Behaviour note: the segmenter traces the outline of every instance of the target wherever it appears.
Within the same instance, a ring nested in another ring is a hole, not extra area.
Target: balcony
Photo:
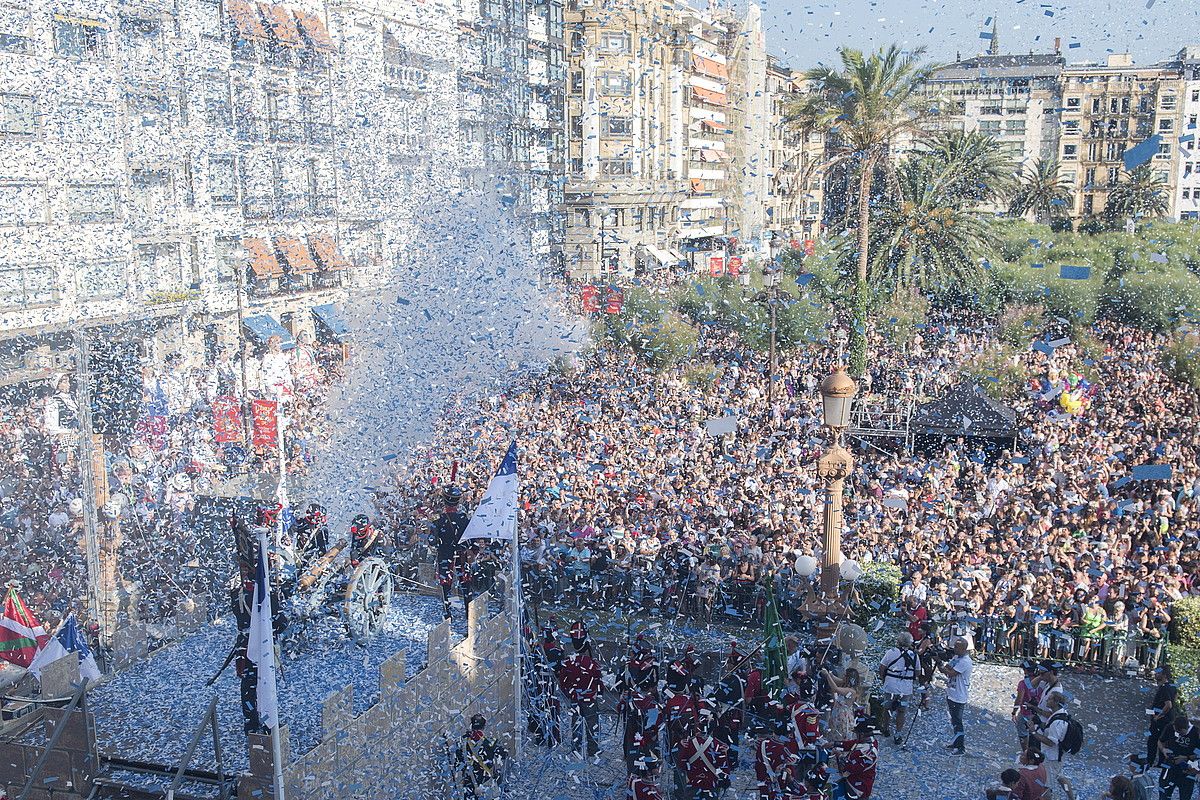
[[[305,139],[304,125],[295,119],[270,119],[270,141],[284,143],[303,143]]]

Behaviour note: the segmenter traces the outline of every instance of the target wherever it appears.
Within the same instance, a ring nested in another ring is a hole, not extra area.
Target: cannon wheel
[[[379,629],[389,607],[393,593],[393,583],[390,573],[383,561],[377,558],[367,558],[354,569],[347,584],[344,597],[344,615],[349,633],[356,642],[366,642]]]

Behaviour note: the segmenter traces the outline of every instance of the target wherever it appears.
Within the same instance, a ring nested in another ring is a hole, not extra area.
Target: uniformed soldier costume
[[[581,719],[583,731],[573,730],[573,742],[576,750],[581,751],[586,736],[588,756],[594,756],[598,751],[599,713],[598,702],[603,689],[601,669],[591,656],[591,648],[586,629],[581,622],[577,622],[571,628],[571,641],[575,651],[564,659],[558,671],[559,682],[563,692],[572,702]]]
[[[713,735],[729,747],[731,765],[731,769],[736,769],[739,762],[739,754],[741,730],[744,722],[746,681],[740,673],[744,666],[745,657],[734,641],[731,646],[726,665],[726,673],[718,682],[715,692],[717,706],[716,723]]]
[[[772,700],[765,709],[767,731],[755,742],[755,770],[759,800],[780,800],[791,783],[791,774],[799,764],[795,740],[789,736],[789,723],[786,710],[781,703]]]
[[[453,591],[459,558],[463,549],[460,540],[469,522],[468,516],[459,509],[463,492],[457,487],[448,485],[443,493],[444,511],[433,524],[433,535],[437,552],[438,578],[443,594],[445,618],[450,618],[450,597]]]
[[[728,784],[728,748],[721,742],[714,738],[704,725],[698,723],[693,730],[693,734],[680,743],[676,756],[676,772],[682,776],[690,797],[694,800],[715,800]]]
[[[354,516],[350,529],[351,541],[350,560],[351,564],[356,566],[371,555],[379,543],[380,533],[372,524],[368,516],[364,514]]]
[[[663,796],[657,782],[658,768],[661,760],[653,755],[644,755],[632,764],[625,796],[625,800],[663,800]]]
[[[484,734],[486,720],[482,715],[476,714],[471,718],[471,729],[461,737],[455,752],[456,761],[460,774],[464,800],[474,800],[491,792],[490,787],[500,784],[503,778],[503,769],[508,756],[506,748]]]
[[[844,796],[849,800],[868,800],[871,796],[876,775],[879,750],[875,726],[868,720],[862,720],[856,726],[854,740],[843,742],[839,759],[839,771],[842,777],[840,781]]]
[[[308,508],[306,514],[295,523],[294,543],[297,567],[301,573],[329,550],[330,531],[326,523],[327,519],[324,507],[316,503],[311,503]]]

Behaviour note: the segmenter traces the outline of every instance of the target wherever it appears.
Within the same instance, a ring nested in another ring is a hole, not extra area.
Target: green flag
[[[769,576],[766,584],[767,602],[765,613],[765,630],[764,635],[765,667],[763,675],[763,687],[771,698],[776,699],[782,695],[787,683],[787,657],[782,626],[780,620],[773,589],[773,576]]]

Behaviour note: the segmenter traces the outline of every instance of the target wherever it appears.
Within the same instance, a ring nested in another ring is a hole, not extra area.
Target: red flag
[[[581,289],[581,296],[582,306],[584,313],[594,313],[600,310],[599,288],[591,284],[586,284]]]
[[[252,424],[252,442],[254,446],[260,446],[273,447],[277,446],[278,412],[278,403],[272,400],[254,399],[251,406]]]
[[[735,278],[739,276],[743,263],[742,257],[735,256],[728,259],[728,276]]]
[[[214,420],[214,438],[219,443],[225,443],[238,441],[242,440],[242,421],[241,412],[237,400],[231,396],[222,396],[214,399],[212,403],[212,412]]]
[[[814,255],[815,251],[815,244],[814,240],[810,239],[805,239],[803,245],[803,251],[805,256],[810,256]]]
[[[623,306],[623,292],[617,289],[611,289],[607,296],[606,313],[611,314],[617,314],[621,313]]]
[[[36,652],[48,642],[50,637],[38,621],[34,618],[17,593],[15,588],[10,586],[5,603],[3,617],[0,617],[0,657],[16,665],[27,668],[31,664]]]

